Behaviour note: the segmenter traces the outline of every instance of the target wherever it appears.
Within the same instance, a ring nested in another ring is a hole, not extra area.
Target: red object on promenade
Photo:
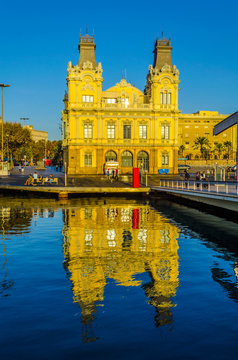
[[[51,164],[51,160],[50,159],[46,159],[45,161],[45,165],[48,166],[52,165]]]
[[[139,188],[139,168],[133,168],[133,188]]]

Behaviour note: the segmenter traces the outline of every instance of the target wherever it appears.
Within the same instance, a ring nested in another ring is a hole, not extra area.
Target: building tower
[[[169,158],[174,160],[172,166],[174,170],[177,169],[178,147],[178,117],[179,113],[178,106],[178,94],[179,72],[175,65],[173,65],[171,55],[171,41],[164,38],[160,39],[156,39],[154,49],[154,64],[149,66],[149,72],[147,76],[147,81],[144,92],[146,97],[146,101],[151,104],[155,112],[155,116],[159,122],[159,130],[161,142],[161,145],[168,146],[168,149],[163,150],[161,157],[162,159],[162,165],[169,165]]]
[[[80,173],[80,170],[83,166],[82,144],[83,146],[91,144],[85,144],[84,135],[85,128],[88,132],[92,131],[92,116],[88,116],[84,121],[80,121],[80,117],[84,111],[89,110],[91,111],[97,108],[100,104],[103,78],[102,77],[102,67],[100,62],[97,66],[95,51],[96,46],[94,40],[94,35],[90,37],[87,33],[85,36],[80,36],[80,42],[78,48],[80,53],[78,65],[74,66],[69,61],[68,68],[67,84],[68,88],[64,98],[65,108],[62,115],[63,129],[64,162],[67,166],[68,174],[75,174]]]

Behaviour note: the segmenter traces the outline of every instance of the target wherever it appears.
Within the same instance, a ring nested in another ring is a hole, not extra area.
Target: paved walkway
[[[58,177],[58,185],[61,187],[65,186],[65,177],[64,173],[57,171],[52,167],[48,167],[44,170],[39,170],[34,167],[25,167],[23,173],[19,171],[18,167],[11,170],[9,176],[4,176],[0,177],[0,185],[23,186],[27,178],[32,174],[36,171],[38,175],[42,175],[43,177],[48,176],[52,173],[53,177]],[[91,176],[84,176],[79,176],[72,178],[68,178],[67,181],[68,187],[72,187],[103,188],[125,188],[132,187],[131,182],[125,182],[118,180],[108,181],[105,176],[101,175]],[[55,187],[55,185],[51,185],[51,187]]]

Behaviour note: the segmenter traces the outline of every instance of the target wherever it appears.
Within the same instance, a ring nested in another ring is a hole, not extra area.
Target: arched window
[[[164,91],[160,92],[160,102],[163,106],[163,104],[166,105],[171,105],[171,92],[170,92],[163,90]]]
[[[133,156],[131,152],[129,151],[124,151],[121,156],[121,166],[124,167],[132,167],[133,165]]]
[[[142,167],[145,170],[149,170],[149,157],[148,153],[144,151],[140,151],[137,156],[137,165],[138,167]]]
[[[114,151],[110,150],[112,151],[108,151],[105,155],[105,162],[112,161],[116,161],[117,159],[117,155]]]

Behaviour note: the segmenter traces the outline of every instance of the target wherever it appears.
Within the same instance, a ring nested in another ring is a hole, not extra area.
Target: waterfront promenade
[[[63,173],[55,171],[52,167],[44,170],[37,170],[38,175],[47,176],[51,174],[58,179],[58,185],[46,185],[28,186],[24,185],[26,178],[36,170],[31,167],[26,167],[24,173],[19,173],[17,168],[13,169],[8,177],[0,177],[0,193],[12,195],[36,196],[47,197],[52,196],[61,199],[66,199],[72,196],[99,196],[103,195],[114,196],[147,196],[151,193],[155,196],[161,196],[173,197],[175,201],[179,199],[189,200],[198,203],[237,212],[238,210],[238,190],[237,183],[233,181],[225,182],[217,182],[213,181],[203,182],[192,180],[186,181],[178,175],[171,178],[164,178],[160,176],[148,176],[148,186],[142,185],[138,188],[133,188],[132,183],[132,177],[122,177],[118,180],[109,181],[104,175],[90,176],[81,176],[71,179],[67,179],[67,186],[65,186],[65,178]]]
[[[38,170],[32,167],[25,167],[24,173],[20,173],[18,169],[14,167],[9,176],[1,177],[0,180],[0,192],[6,194],[38,195],[44,196],[51,195],[60,198],[68,198],[69,195],[73,196],[94,195],[137,195],[148,194],[151,189],[148,187],[142,186],[139,188],[133,188],[131,182],[113,179],[111,182],[104,176],[83,176],[72,178],[74,179],[67,178],[67,186],[65,186],[65,178],[64,174],[51,168],[47,168],[44,170]],[[47,176],[51,174],[54,178],[57,177],[58,181],[58,185],[53,184],[32,186],[24,185],[30,173],[32,175],[35,170],[38,175]]]
[[[158,184],[150,187],[152,192],[159,194],[166,194],[173,197],[196,202],[232,211],[238,212],[238,187],[237,182],[223,182],[211,181],[207,182],[199,181],[171,180],[167,179],[168,180],[159,180]]]

